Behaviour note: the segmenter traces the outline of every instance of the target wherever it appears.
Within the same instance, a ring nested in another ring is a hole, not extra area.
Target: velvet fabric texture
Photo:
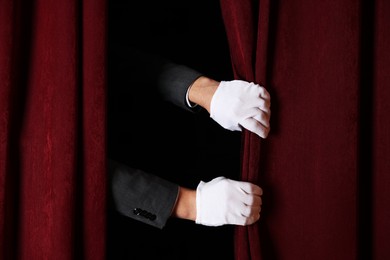
[[[105,259],[106,195],[105,144],[106,40],[106,4],[104,0],[59,1],[38,0],[38,1],[6,0],[0,2],[0,165],[0,259]]]
[[[258,183],[264,189],[262,217],[256,225],[236,228],[235,243],[236,259],[390,259],[390,253],[390,159],[390,57],[390,3],[385,0],[284,1],[220,0],[236,78],[254,81],[265,86],[272,95],[271,135],[264,141],[244,130],[242,142],[242,179]],[[105,254],[106,179],[105,162],[105,79],[106,2],[102,0],[40,1],[2,0],[0,4],[0,259],[103,259]]]
[[[235,77],[264,85],[270,91],[272,100],[271,135],[264,141],[244,130],[242,142],[242,179],[258,183],[264,190],[262,216],[257,225],[237,228],[235,236],[235,259],[389,259],[390,253],[390,209],[390,174],[390,105],[390,59],[388,54],[390,43],[390,5],[386,0],[368,1],[311,1],[307,0],[289,1],[220,0],[228,38]]]

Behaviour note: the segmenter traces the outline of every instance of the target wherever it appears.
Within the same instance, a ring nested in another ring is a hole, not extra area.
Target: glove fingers
[[[234,131],[241,131],[241,127],[245,127],[247,130],[251,131],[264,138],[268,135],[269,129],[269,120],[271,111],[270,109],[271,101],[270,95],[265,88],[252,82],[251,83],[240,80],[235,80],[231,81],[221,81],[219,86],[215,92],[211,101],[210,108],[210,117],[226,129]],[[253,117],[255,121],[251,120],[246,120]],[[256,121],[264,126],[257,125]]]
[[[245,103],[248,107],[252,107],[256,108],[256,107],[268,114],[270,113],[271,101],[268,99],[263,99],[259,97],[254,97],[253,99],[249,100],[246,102]]]
[[[227,217],[226,222],[226,223],[235,225],[239,225],[243,226],[252,224],[256,222],[260,217],[260,213],[258,212],[251,215],[247,216],[243,215],[245,214],[234,215]]]
[[[240,184],[239,185],[240,189],[246,193],[247,194],[252,194],[260,196],[263,194],[263,190],[258,186],[249,182],[236,182]]]
[[[257,215],[252,216],[247,219],[246,225],[250,225],[254,223],[260,219],[260,212],[256,214]]]
[[[251,117],[260,123],[267,128],[271,127],[270,126],[270,122],[269,124],[270,119],[270,115],[269,114],[262,111],[260,109],[254,108],[252,113],[255,115]]]
[[[250,209],[246,212],[242,214],[243,221],[244,225],[249,225],[254,223],[260,219],[260,210],[262,209],[256,208],[258,209],[251,208],[253,209]]]
[[[200,181],[196,191],[196,206],[197,214],[195,223],[211,226],[218,226],[226,224],[244,225],[248,225],[253,223],[259,219],[262,201],[261,199],[262,189],[258,186],[251,183],[231,180],[224,177],[219,177],[207,182]]]
[[[249,195],[249,194],[242,198],[242,201],[245,205],[253,207],[260,207],[262,205],[262,201],[261,196],[257,195]]]
[[[241,126],[250,131],[254,133],[263,138],[265,138],[267,137],[270,130],[269,127],[267,127],[263,125],[255,119],[253,118],[248,118],[244,120],[240,124]]]
[[[242,115],[243,118],[248,119],[252,118],[259,122],[261,124],[266,128],[269,128],[270,126],[270,122],[269,124],[270,118],[270,113],[271,112],[267,113],[263,111],[259,108],[258,107],[254,107],[250,109],[249,109],[245,115]]]
[[[271,99],[269,92],[263,87],[261,86],[259,86],[259,95],[262,99],[269,100]]]
[[[261,210],[261,207],[259,206],[246,206],[241,209],[241,215],[247,218],[249,218],[255,216],[255,217],[258,216]]]
[[[261,104],[258,107],[264,112],[268,114],[270,114],[271,111],[270,106],[270,101],[268,100],[262,100],[262,102],[258,102]]]

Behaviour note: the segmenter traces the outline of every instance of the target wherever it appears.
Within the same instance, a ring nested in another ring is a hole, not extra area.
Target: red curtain
[[[271,92],[272,104],[271,135],[264,141],[245,131],[242,142],[242,179],[258,183],[264,190],[262,216],[260,222],[254,226],[236,228],[235,249],[236,259],[390,259],[390,253],[390,162],[390,75],[390,4],[384,0],[373,1],[367,0],[320,1],[220,0],[221,7],[230,48],[235,77],[264,85]]]
[[[106,20],[106,4],[104,0],[62,1],[39,0],[35,1],[9,0],[1,0],[0,5],[0,178],[0,259],[103,259],[105,255],[106,178],[105,163],[105,102],[106,60],[105,56]]]

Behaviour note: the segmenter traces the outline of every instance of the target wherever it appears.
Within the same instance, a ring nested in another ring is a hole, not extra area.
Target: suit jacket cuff
[[[177,198],[179,186],[175,184],[153,175],[138,169],[134,169],[119,163],[111,161],[109,161],[109,171],[111,175],[111,183],[112,195],[115,209],[124,215],[134,219],[161,229],[164,227],[171,214]]]
[[[182,108],[193,112],[198,111],[199,107],[189,105],[189,101],[187,96],[189,89],[192,85],[196,79],[203,75],[199,72],[192,69],[184,65],[180,65],[168,62],[163,66],[159,75],[158,88],[164,99],[168,100],[174,104]]]

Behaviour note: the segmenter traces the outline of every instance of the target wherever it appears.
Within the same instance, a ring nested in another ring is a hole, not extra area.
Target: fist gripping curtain
[[[0,259],[104,259],[105,255],[105,133],[105,38],[106,18],[105,1],[100,0],[68,1],[57,1],[41,0],[33,1],[11,0],[1,0],[0,5]]]
[[[242,179],[255,182],[264,188],[262,215],[257,225],[236,228],[235,241],[236,260],[277,259],[390,259],[390,190],[390,87],[390,3],[384,0],[371,1],[367,0],[318,1],[220,0],[230,49],[235,78],[256,82],[266,87],[271,94],[271,134],[264,142],[248,132],[243,132],[242,149]]]

